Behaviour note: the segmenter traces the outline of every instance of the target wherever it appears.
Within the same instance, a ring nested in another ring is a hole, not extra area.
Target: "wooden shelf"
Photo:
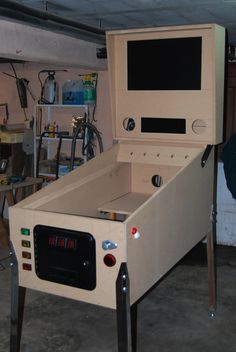
[[[57,141],[61,138],[57,137],[42,137],[43,140],[52,141]],[[60,139],[63,141],[72,141],[73,137],[72,139],[72,136],[69,136],[67,137],[65,136]],[[81,138],[76,138],[77,142],[79,139],[79,141],[83,141],[83,139]],[[40,136],[38,136],[37,135],[36,140],[39,140],[40,138]],[[49,132],[48,132],[49,134],[51,133]]]
[[[80,105],[66,104],[68,105],[64,104],[37,104],[36,107],[54,108],[86,108],[89,106],[87,105]]]
[[[49,160],[52,159],[55,153],[56,143],[58,147],[59,140],[63,142],[61,146],[63,152],[67,153],[69,155],[70,144],[73,140],[72,124],[71,126],[70,120],[73,116],[73,114],[77,113],[82,114],[82,110],[85,116],[89,116],[89,106],[85,104],[81,105],[63,104],[36,104],[34,113],[36,121],[34,125],[34,174],[36,177],[37,161],[37,152],[39,141],[42,138],[44,148],[46,148],[47,153],[47,157]],[[53,137],[50,136],[51,131],[45,131],[46,133],[43,137],[39,134],[44,131],[44,126],[52,125],[52,121],[53,122],[59,123],[59,133],[57,136]],[[79,137],[75,139],[79,147],[77,149],[81,149],[83,138]],[[51,173],[41,173],[39,169],[39,174],[45,176],[51,176]],[[68,131],[71,135],[63,135],[63,131]],[[70,116],[70,119],[68,120],[67,116]]]

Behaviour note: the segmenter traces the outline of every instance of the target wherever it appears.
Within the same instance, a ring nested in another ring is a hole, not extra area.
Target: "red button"
[[[106,266],[111,267],[113,267],[116,263],[116,259],[112,254],[109,254],[105,255],[104,259],[103,259]]]
[[[32,269],[32,268],[31,264],[25,263],[23,263],[23,270],[31,271]]]

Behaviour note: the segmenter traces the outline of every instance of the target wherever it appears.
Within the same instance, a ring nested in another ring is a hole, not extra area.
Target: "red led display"
[[[49,246],[54,246],[55,247],[57,243],[57,237],[55,236],[51,236],[48,238],[49,244]]]
[[[65,246],[69,249],[76,249],[76,240],[72,239],[68,239],[67,242],[67,246]]]
[[[57,247],[63,248],[67,248],[65,246],[65,238],[59,237],[57,241]]]
[[[48,243],[50,247],[62,248],[72,250],[76,250],[77,248],[77,240],[69,238],[54,236],[49,236],[48,239]]]

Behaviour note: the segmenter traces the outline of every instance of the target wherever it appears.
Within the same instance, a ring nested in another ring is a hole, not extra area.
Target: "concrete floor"
[[[218,308],[216,317],[212,319],[208,317],[208,301],[207,268],[202,243],[168,274],[140,303],[138,307],[138,352],[223,352],[236,352],[236,248],[230,247],[217,247],[218,297]],[[27,290],[21,352],[55,352],[59,351],[68,352],[117,352],[116,323],[115,311],[70,300],[30,290]],[[6,268],[0,267],[0,352],[9,352],[10,272],[7,259],[3,263]],[[0,259],[6,254],[0,251]]]

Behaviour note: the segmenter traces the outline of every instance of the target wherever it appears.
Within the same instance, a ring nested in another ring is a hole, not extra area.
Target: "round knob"
[[[124,119],[123,122],[123,126],[126,131],[130,131],[134,130],[135,126],[135,122],[133,118],[128,117]]]
[[[199,135],[204,133],[206,131],[207,127],[207,125],[205,121],[200,119],[195,119],[197,120],[194,120],[192,125],[192,129],[194,133]]]
[[[158,187],[159,187],[163,184],[163,180],[161,176],[159,175],[154,175],[152,178],[152,182],[153,186]]]
[[[111,267],[112,267],[116,264],[116,260],[115,256],[112,255],[112,254],[108,254],[104,256],[103,260],[106,266]]]

